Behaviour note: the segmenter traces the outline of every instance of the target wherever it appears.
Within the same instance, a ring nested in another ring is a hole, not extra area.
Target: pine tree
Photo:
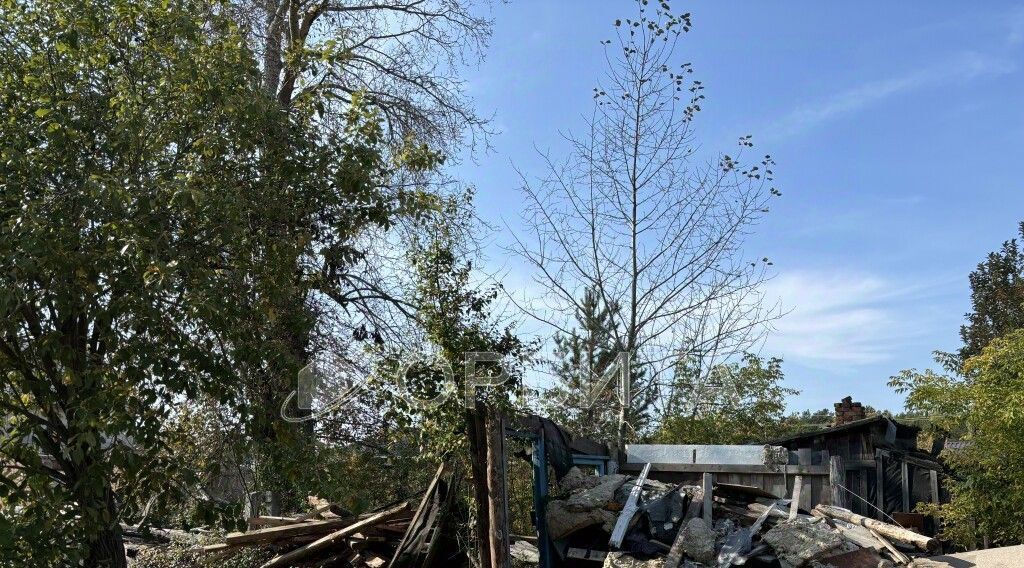
[[[576,328],[567,334],[559,333],[554,336],[555,346],[551,367],[556,379],[556,385],[549,390],[543,405],[547,415],[577,435],[605,441],[613,440],[616,432],[617,392],[619,381],[614,378],[606,383],[596,397],[589,396],[599,380],[612,370],[620,353],[624,350],[621,342],[615,339],[615,316],[619,309],[618,305],[604,303],[596,289],[589,288],[585,291],[575,316]],[[643,393],[633,393],[627,420],[634,433],[642,430],[648,424],[647,412],[651,399]],[[631,385],[642,384],[643,370],[631,367]]]

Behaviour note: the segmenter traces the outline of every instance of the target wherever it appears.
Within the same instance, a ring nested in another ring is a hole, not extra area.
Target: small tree
[[[563,162],[545,155],[549,174],[535,182],[523,178],[529,236],[517,237],[513,250],[537,271],[533,280],[543,291],[543,298],[526,309],[535,317],[568,337],[575,313],[582,311],[583,290],[595,290],[604,306],[618,306],[613,315],[615,341],[633,357],[633,365],[644,370],[643,378],[630,391],[640,398],[662,394],[675,361],[684,353],[709,373],[718,363],[745,352],[759,336],[767,317],[758,292],[768,262],[748,262],[740,252],[744,237],[766,212],[770,196],[779,194],[770,186],[772,161],[767,155],[754,166],[743,167],[735,156],[721,154],[705,162],[699,157],[692,124],[704,101],[703,87],[699,81],[690,81],[691,65],[679,62],[676,52],[682,34],[690,29],[690,14],[675,15],[665,1],[653,4],[640,0],[637,18],[616,22],[616,38],[604,42],[609,71],[594,92],[595,108],[583,136],[568,136],[569,152]],[[614,440],[619,447],[626,439],[633,400],[620,401]],[[749,136],[739,140],[743,149],[752,146]]]
[[[617,425],[616,399],[619,380],[609,380],[599,392],[592,392],[610,372],[617,373],[615,366],[623,349],[615,331],[617,306],[604,306],[600,296],[595,289],[587,289],[576,316],[576,327],[567,335],[556,332],[552,366],[556,384],[546,392],[541,404],[547,416],[568,428],[575,434],[603,441],[615,438]],[[632,399],[627,420],[632,427],[642,430],[648,423],[647,411],[652,397]],[[642,369],[631,368],[631,383],[636,384],[643,380]]]

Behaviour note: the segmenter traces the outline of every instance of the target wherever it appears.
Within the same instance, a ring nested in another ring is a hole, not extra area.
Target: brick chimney
[[[858,420],[866,418],[865,410],[860,402],[853,402],[851,396],[847,396],[840,402],[834,404],[835,412],[835,425],[837,426]]]

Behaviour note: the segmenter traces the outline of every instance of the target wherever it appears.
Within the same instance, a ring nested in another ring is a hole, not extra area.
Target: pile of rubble
[[[554,555],[566,566],[595,566],[598,560],[607,568],[652,568],[754,566],[811,567],[871,567],[908,565],[919,551],[935,551],[937,541],[893,524],[865,518],[838,507],[820,505],[809,511],[800,510],[789,500],[750,486],[715,484],[709,501],[700,486],[668,484],[646,479],[646,471],[636,478],[620,474],[601,476],[587,475],[575,468],[562,479],[547,505],[546,521]],[[711,511],[704,511],[705,503],[711,503]]]

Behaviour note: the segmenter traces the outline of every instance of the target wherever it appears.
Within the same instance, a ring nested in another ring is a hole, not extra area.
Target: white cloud
[[[766,288],[766,298],[777,298],[787,312],[775,325],[766,342],[766,352],[812,367],[831,369],[889,361],[901,353],[908,344],[921,337],[919,322],[915,322],[899,311],[912,299],[921,296],[923,288],[901,286],[872,274],[804,270],[784,273],[769,282]]]
[[[1016,70],[1016,65],[1010,60],[974,52],[963,52],[944,62],[897,77],[872,81],[832,95],[824,100],[799,106],[780,120],[768,131],[777,137],[791,136],[841,116],[852,114],[895,95],[919,89],[948,83],[969,81],[981,78],[1009,74]]]

